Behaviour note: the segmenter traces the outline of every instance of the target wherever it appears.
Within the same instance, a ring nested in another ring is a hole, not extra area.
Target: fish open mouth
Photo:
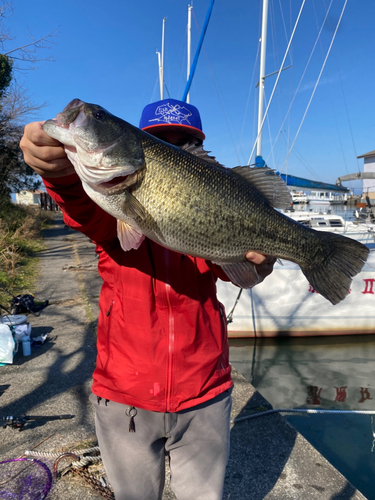
[[[108,195],[120,194],[122,192],[129,186],[128,179],[129,175],[125,175],[121,176],[118,176],[108,181],[102,182],[94,186],[101,191]]]
[[[78,118],[80,122],[82,122],[85,118],[85,112],[82,117],[80,112],[84,109],[85,103],[79,99],[73,99],[64,109],[62,112],[57,114],[56,118],[58,126],[65,128],[69,128],[69,125],[73,123]],[[75,125],[78,126],[82,125],[83,123],[80,123]]]
[[[62,112],[57,114],[55,118],[50,120],[55,123],[54,124],[60,128],[66,129],[70,129],[70,125],[76,122],[74,126],[80,126],[84,125],[87,120],[85,114],[80,112],[84,109],[84,102],[78,99],[74,99],[66,106]]]

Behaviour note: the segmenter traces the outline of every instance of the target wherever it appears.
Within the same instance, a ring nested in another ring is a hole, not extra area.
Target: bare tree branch
[[[56,28],[46,35],[36,38],[33,35],[29,30],[28,35],[31,41],[10,49],[5,49],[5,43],[14,40],[5,26],[5,20],[13,14],[12,4],[8,3],[3,3],[0,7],[0,45],[3,50],[3,54],[14,61],[18,61],[21,63],[13,68],[18,71],[22,71],[26,69],[31,69],[36,62],[43,61],[53,61],[52,56],[45,57],[39,56],[38,53],[42,50],[49,50],[53,43],[52,39],[58,35],[58,29]],[[26,62],[26,67],[21,64]]]
[[[37,50],[44,49],[50,49],[50,44],[53,43],[49,40],[53,37],[57,36],[58,32],[56,28],[46,35],[34,41],[33,35],[29,31],[29,36],[33,41],[27,44],[22,45],[18,47],[4,53],[4,55],[8,56],[15,52],[21,52],[25,58],[21,60],[31,61],[28,58],[30,54],[36,53]],[[38,60],[45,60],[43,59],[33,59],[33,61]],[[14,56],[11,57],[14,58]]]
[[[35,63],[39,61],[51,61],[52,57],[40,55],[40,51],[51,49],[52,38],[58,35],[56,29],[44,36],[36,38],[29,32],[28,36],[32,40],[9,50],[8,42],[13,40],[5,24],[7,18],[13,14],[12,5],[4,2],[0,6],[0,133],[0,199],[10,199],[10,194],[26,188],[35,189],[38,185],[38,176],[24,163],[21,151],[19,147],[19,142],[22,135],[22,122],[31,117],[33,113],[40,109],[44,104],[39,105],[35,104],[24,88],[16,82],[15,73],[21,73],[25,70],[35,69]]]
[[[12,5],[4,3],[3,5],[0,5],[0,45],[2,49],[4,46],[4,42],[15,39],[10,34],[9,30],[5,28],[4,24],[4,20],[11,16],[13,13]]]
[[[45,105],[44,103],[37,105],[27,93],[25,89],[14,80],[13,80],[7,92],[1,100],[1,112],[5,115],[9,117],[9,119],[19,124],[21,120],[26,118],[30,119],[35,113]]]

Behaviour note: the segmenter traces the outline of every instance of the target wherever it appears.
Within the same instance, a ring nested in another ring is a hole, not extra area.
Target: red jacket
[[[97,344],[97,361],[92,390],[97,396],[117,402],[153,411],[174,412],[189,408],[211,399],[233,386],[230,371],[225,312],[216,295],[216,278],[228,279],[220,268],[207,261],[170,251],[146,238],[138,250],[123,252],[118,241],[116,220],[93,202],[85,193],[76,174],[66,177],[44,181],[49,193],[63,210],[65,224],[85,234],[96,243],[99,256],[99,272],[103,282],[99,303],[100,309]]]

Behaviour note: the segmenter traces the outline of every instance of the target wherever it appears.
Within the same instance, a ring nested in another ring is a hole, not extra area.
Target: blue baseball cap
[[[149,104],[143,110],[139,126],[143,130],[153,135],[157,135],[159,132],[163,132],[167,130],[177,130],[193,136],[203,141],[205,139],[205,135],[202,130],[201,118],[198,109],[194,106],[185,102],[169,98]]]

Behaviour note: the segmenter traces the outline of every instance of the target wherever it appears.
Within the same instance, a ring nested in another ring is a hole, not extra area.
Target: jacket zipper
[[[222,342],[223,348],[222,346],[223,349],[227,341],[226,336],[227,338],[227,324],[226,319],[224,306],[220,303],[219,304],[219,309],[221,318],[222,330]],[[221,353],[220,360],[221,369],[225,371],[225,368],[223,364],[223,358],[222,360],[223,355]]]
[[[106,314],[107,318],[110,314],[115,301],[113,300],[112,300],[108,310]]]
[[[174,316],[172,307],[170,299],[170,293],[171,287],[169,283],[169,251],[165,249],[165,256],[166,278],[165,287],[166,297],[168,308],[168,363],[167,382],[166,405],[166,410],[169,411],[171,410],[171,403],[172,381],[173,355],[174,351],[174,332],[175,334],[174,325]]]

